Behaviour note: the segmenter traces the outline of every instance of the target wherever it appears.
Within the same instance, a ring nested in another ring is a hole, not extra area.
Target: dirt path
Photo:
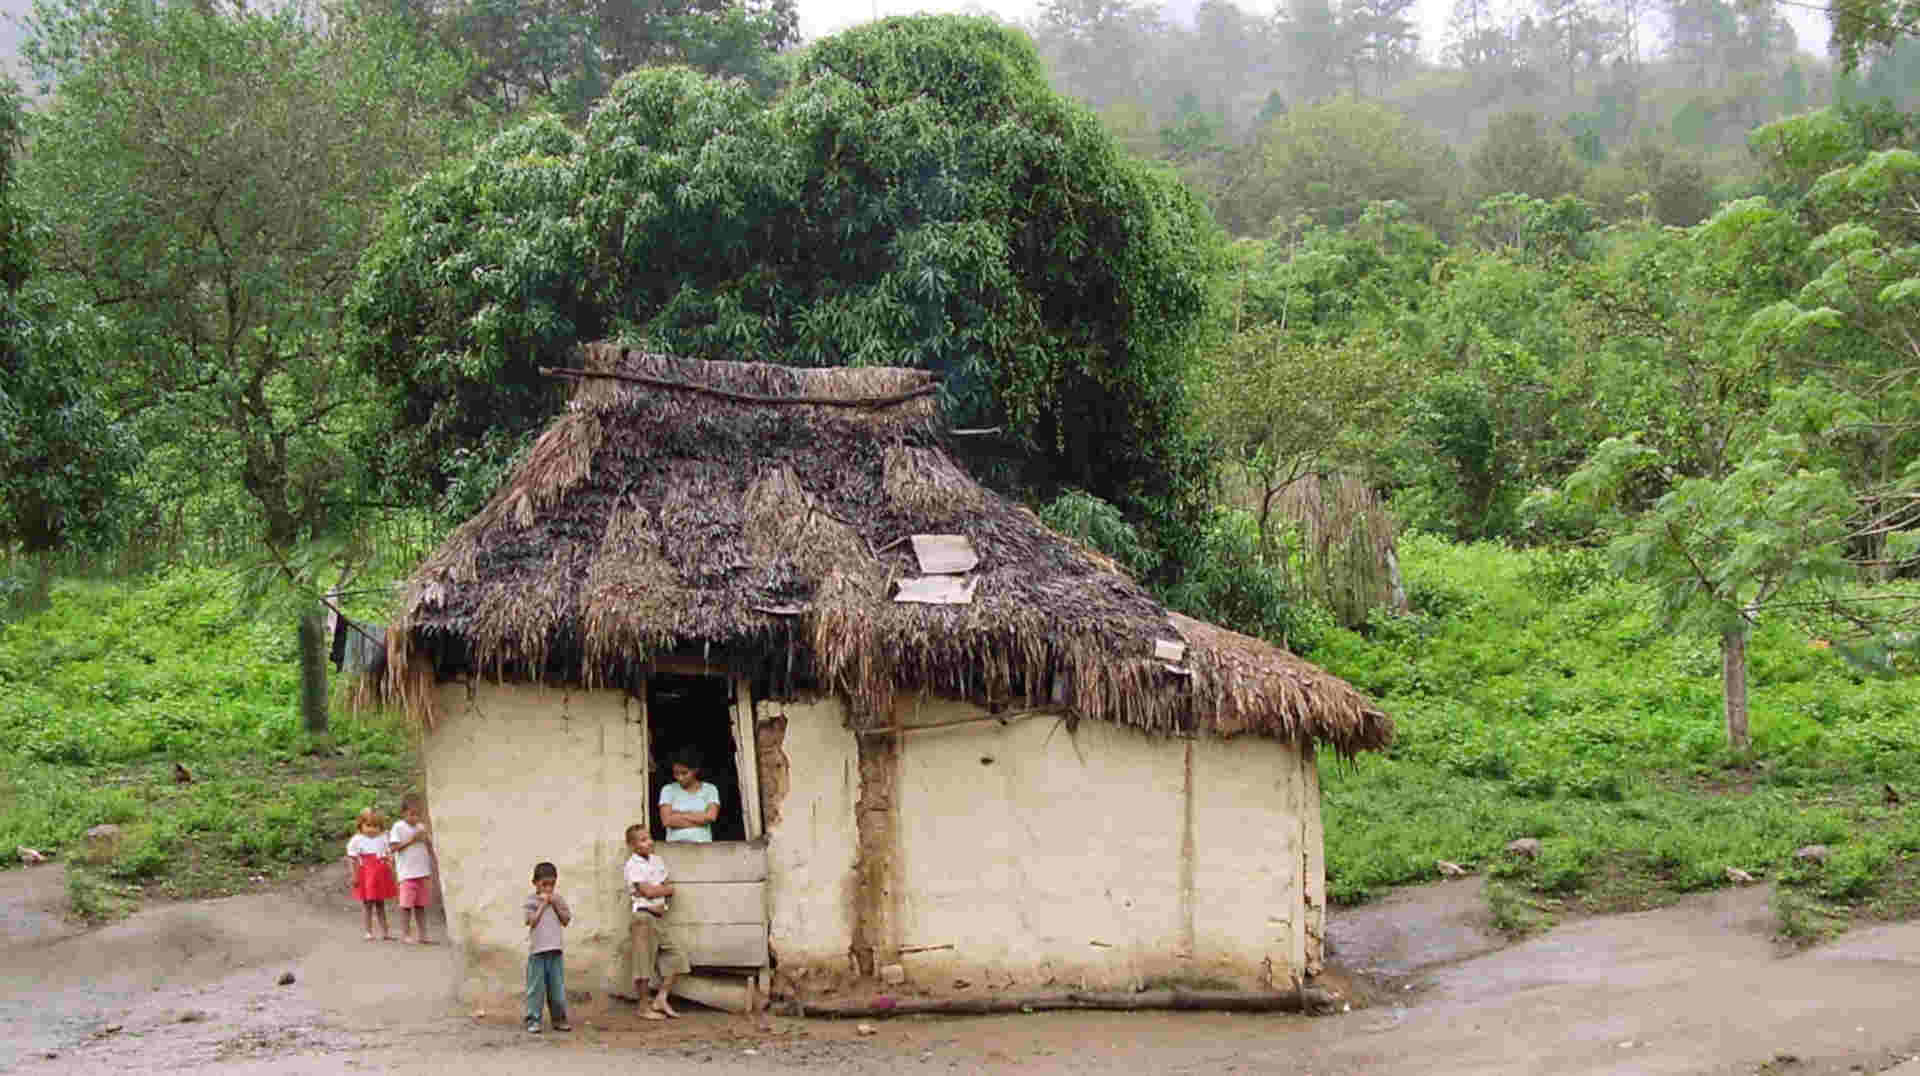
[[[295,1073],[615,1074],[685,1072],[902,1074],[989,1070],[1063,1074],[1293,1072],[1329,1076],[1471,1073],[1831,1073],[1884,1071],[1920,1051],[1920,923],[1866,929],[1822,950],[1781,958],[1773,950],[1764,889],[1721,891],[1653,912],[1577,922],[1510,948],[1488,931],[1474,881],[1406,890],[1335,920],[1336,960],[1384,982],[1371,1003],[1331,1018],[1225,1014],[1070,1014],[883,1021],[869,1038],[847,1022],[776,1020],[772,1032],[753,1032],[741,1018],[706,1012],[669,1025],[642,1023],[629,1008],[599,998],[577,1005],[572,1035],[524,1036],[511,1010],[476,1014],[448,1003],[456,959],[449,948],[366,943],[332,870],[268,893],[153,908],[104,930],[76,935],[58,920],[58,868],[0,872],[0,1070],[56,1074],[204,1071],[220,1076]]]

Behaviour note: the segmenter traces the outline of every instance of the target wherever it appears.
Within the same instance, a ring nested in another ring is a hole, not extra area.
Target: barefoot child
[[[633,824],[624,832],[631,855],[623,871],[631,896],[630,938],[632,945],[632,973],[635,995],[645,1005],[649,982],[658,982],[657,990],[644,1015],[647,1020],[660,1020],[679,1016],[667,1001],[674,978],[691,970],[686,954],[674,943],[666,927],[667,900],[675,890],[668,880],[668,869],[663,859],[654,853],[654,845],[646,824]]]
[[[346,855],[349,870],[348,883],[354,897],[363,903],[364,940],[374,940],[374,924],[377,917],[382,940],[392,940],[384,902],[397,896],[388,840],[384,831],[383,819],[375,808],[369,806],[358,813],[357,831],[347,844]]]
[[[409,943],[431,944],[427,930],[427,912],[431,898],[433,859],[429,828],[423,819],[423,797],[417,793],[407,793],[402,800],[402,819],[395,822],[389,837],[397,868],[399,906],[403,923],[403,940]]]
[[[541,1031],[541,1007],[543,995],[555,1031],[571,1031],[566,1019],[566,1008],[562,943],[563,928],[571,919],[570,911],[564,899],[556,893],[557,869],[551,862],[540,862],[534,869],[532,879],[534,890],[523,904],[524,919],[529,928],[529,954],[526,976],[526,1031],[535,1035]]]

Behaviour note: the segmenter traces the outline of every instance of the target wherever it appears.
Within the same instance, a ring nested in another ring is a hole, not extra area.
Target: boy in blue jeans
[[[540,1033],[543,994],[555,1031],[571,1031],[566,1019],[562,934],[572,915],[564,899],[556,893],[557,869],[552,862],[541,862],[534,868],[532,879],[534,891],[523,904],[524,919],[529,928],[529,954],[526,976],[526,1032],[534,1034]]]

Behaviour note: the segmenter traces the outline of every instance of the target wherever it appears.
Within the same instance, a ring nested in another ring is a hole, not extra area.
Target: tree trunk
[[[1743,621],[1739,626],[1723,633],[1722,642],[1723,666],[1723,706],[1730,748],[1737,750],[1745,750],[1749,743],[1748,727],[1747,664],[1746,649],[1748,629]]]
[[[322,619],[318,612],[308,612],[300,618],[298,631],[301,669],[301,708],[306,731],[311,734],[322,735],[328,732],[328,705],[325,661],[326,657]]]

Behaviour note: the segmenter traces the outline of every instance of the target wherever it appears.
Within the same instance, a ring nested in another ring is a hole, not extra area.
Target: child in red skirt
[[[374,940],[373,927],[377,917],[383,940],[391,941],[385,902],[398,896],[388,837],[385,831],[384,820],[376,809],[368,806],[358,814],[356,834],[348,841],[346,851],[349,873],[349,886],[356,899],[362,901],[366,941]]]

